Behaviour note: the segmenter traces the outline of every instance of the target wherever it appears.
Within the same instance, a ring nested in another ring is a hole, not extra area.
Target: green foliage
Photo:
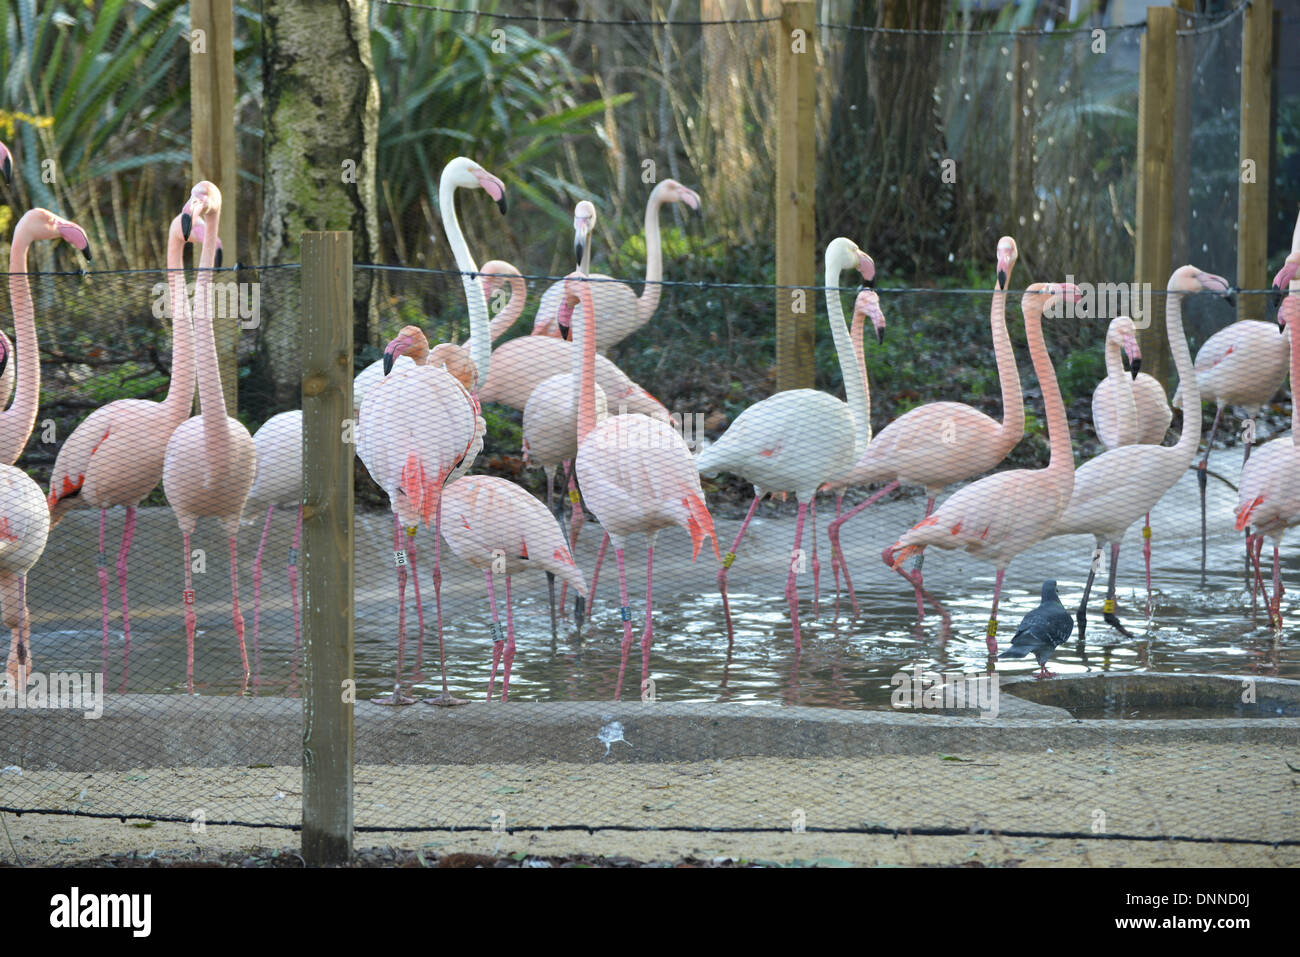
[[[1091,347],[1072,350],[1063,360],[1057,358],[1058,378],[1065,404],[1069,406],[1075,399],[1090,397],[1097,385],[1106,375],[1103,345],[1097,344]]]

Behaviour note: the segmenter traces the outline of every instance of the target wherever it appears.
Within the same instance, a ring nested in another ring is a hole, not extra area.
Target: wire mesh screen
[[[1272,619],[1295,606],[1251,587],[1236,519],[1242,482],[1236,422],[1207,459],[1207,580],[1201,582],[1200,490],[1191,455],[1211,417],[1170,413],[1146,447],[1187,459],[1122,474],[1131,496],[1164,491],[1119,530],[1043,525],[1021,542],[1014,529],[1069,493],[1035,484],[1096,460],[1124,425],[1095,392],[1144,388],[1134,330],[1101,285],[1130,279],[1135,229],[1137,76],[1142,26],[970,33],[868,29],[846,5],[824,4],[817,30],[818,276],[831,258],[830,288],[773,286],[777,22],[768,3],[653,4],[672,24],[506,13],[375,2],[370,14],[381,111],[381,263],[355,263],[378,319],[356,345],[353,409],[343,439],[354,445],[355,823],[365,831],[658,830],[943,835],[992,832],[1025,843],[1064,836],[1297,846],[1291,767],[1300,655]],[[16,635],[41,691],[3,717],[13,731],[0,742],[0,809],[291,829],[302,822],[303,671],[302,419],[267,366],[266,325],[302,323],[302,269],[294,265],[219,269],[208,311],[219,329],[237,324],[238,427],[251,435],[253,486],[228,527],[205,516],[186,542],[162,475],[127,510],[89,502],[90,472],[58,465],[80,441],[99,449],[90,415],[113,400],[164,401],[177,380],[169,273],[152,268],[71,274],[70,261],[41,250],[29,278],[42,361],[38,419],[19,465],[57,520],[19,592],[0,579],[7,627],[18,602],[31,611]],[[1235,274],[1241,11],[1182,22],[1178,57],[1188,119],[1173,258],[1200,266],[1175,301],[1192,350],[1236,318],[1223,277]],[[816,322],[814,392],[776,399],[774,299],[799,293]],[[179,134],[129,112],[131,134],[99,144],[141,163],[90,176],[134,195],[184,193],[175,172],[154,180],[149,151]],[[259,19],[239,11],[242,134],[258,135]],[[168,47],[182,12],[158,6],[151,77],[183,102],[186,49]],[[875,445],[902,460],[913,442],[945,467],[800,472],[833,446],[850,468]],[[95,248],[138,230],[94,191],[65,201],[87,212]],[[1261,439],[1284,432],[1291,405],[1280,382],[1255,421]],[[1069,637],[1006,654],[1045,607]],[[164,259],[161,235],[119,251],[112,267]],[[451,202],[438,195],[446,156],[473,155]],[[241,186],[241,215],[257,217],[260,157]],[[1278,178],[1292,161],[1282,98]],[[107,30],[106,51],[136,35],[127,20]],[[23,349],[2,346],[24,390]],[[1029,282],[1069,280],[1066,287],[1025,297]],[[566,278],[586,253],[591,277]],[[579,455],[580,433],[606,455]],[[1152,384],[1165,402],[1183,383]],[[1059,680],[1031,680],[1050,660]],[[981,551],[1005,532],[1006,554]],[[513,102],[507,119],[481,102]]]

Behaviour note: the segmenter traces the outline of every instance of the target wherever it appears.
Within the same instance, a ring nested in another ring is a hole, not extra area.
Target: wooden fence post
[[[1137,161],[1137,197],[1135,265],[1135,281],[1152,289],[1150,321],[1139,332],[1144,368],[1167,389],[1169,385],[1171,358],[1166,335],[1164,294],[1171,271],[1172,167],[1177,11],[1171,7],[1147,7],[1146,30],[1141,40]]]
[[[1037,52],[1035,27],[1023,27],[1017,34],[1013,42],[1013,81],[1010,140],[1013,153],[1010,180],[1010,204],[1012,215],[1012,232],[1028,246],[1033,225],[1033,210],[1035,201],[1033,185],[1035,109],[1031,91]]]
[[[815,9],[812,0],[783,0],[777,40],[777,88],[776,281],[778,285],[813,286],[816,280],[815,215],[816,154],[815,131]],[[818,298],[814,290],[777,289],[776,294],[776,350],[778,391],[813,386],[815,376],[814,345]]]
[[[302,236],[302,298],[303,518],[302,535],[304,672],[303,803],[302,851],[309,866],[346,864],[352,853],[353,821],[353,704],[355,697],[353,662],[353,429],[352,417],[353,313],[352,232],[305,232]]]
[[[209,180],[221,187],[223,203],[220,231],[224,263],[230,265],[237,261],[238,188],[235,125],[235,93],[233,39],[234,26],[233,0],[190,0],[191,26],[190,44],[192,181]],[[241,329],[239,322],[223,321],[214,325],[223,391],[228,412],[235,416],[237,407],[237,344]]]
[[[1195,53],[1194,42],[1176,39],[1172,156],[1187,157],[1190,151],[1192,86]],[[1172,169],[1171,240],[1171,269],[1194,260],[1191,255],[1190,180],[1190,163],[1175,162]],[[1177,30],[1191,29],[1195,23],[1190,15],[1193,11],[1194,0],[1175,0],[1174,6],[1178,9]],[[1206,268],[1215,268],[1207,263]]]
[[[1264,289],[1267,283],[1269,173],[1270,167],[1270,107],[1273,67],[1273,0],[1252,0],[1245,10],[1242,28],[1240,107],[1240,143],[1238,199],[1237,284],[1241,289]],[[1238,319],[1264,319],[1267,301],[1266,296],[1241,296],[1238,300]]]

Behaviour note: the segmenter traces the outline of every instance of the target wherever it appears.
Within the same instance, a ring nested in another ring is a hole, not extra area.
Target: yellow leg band
[[[1105,614],[1113,614],[1116,609],[1116,603],[1114,599],[1106,599],[1103,608]]]
[[[575,489],[570,490],[568,494],[570,502],[576,504],[580,501],[580,496],[579,492]]]
[[[997,619],[990,619],[988,623],[986,633],[987,637],[992,638],[996,637],[998,624]]]
[[[1151,534],[1151,530],[1150,526],[1144,526],[1142,533],[1143,537],[1148,540],[1152,537]]]
[[[734,562],[736,557],[736,553],[729,551],[722,556],[722,566],[729,569]]]

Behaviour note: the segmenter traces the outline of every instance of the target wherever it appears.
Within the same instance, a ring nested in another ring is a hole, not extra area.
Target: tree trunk
[[[379,91],[371,56],[368,0],[263,0],[264,166],[263,208],[261,228],[264,263],[298,262],[301,233],[310,230],[352,230],[356,257],[372,263],[379,258],[376,186],[376,155],[379,115]],[[300,379],[299,314],[280,297],[266,297],[262,304],[262,339],[274,383],[276,402],[283,406],[296,405]],[[371,342],[378,334],[371,275],[363,270],[354,277],[354,339],[359,345]]]

